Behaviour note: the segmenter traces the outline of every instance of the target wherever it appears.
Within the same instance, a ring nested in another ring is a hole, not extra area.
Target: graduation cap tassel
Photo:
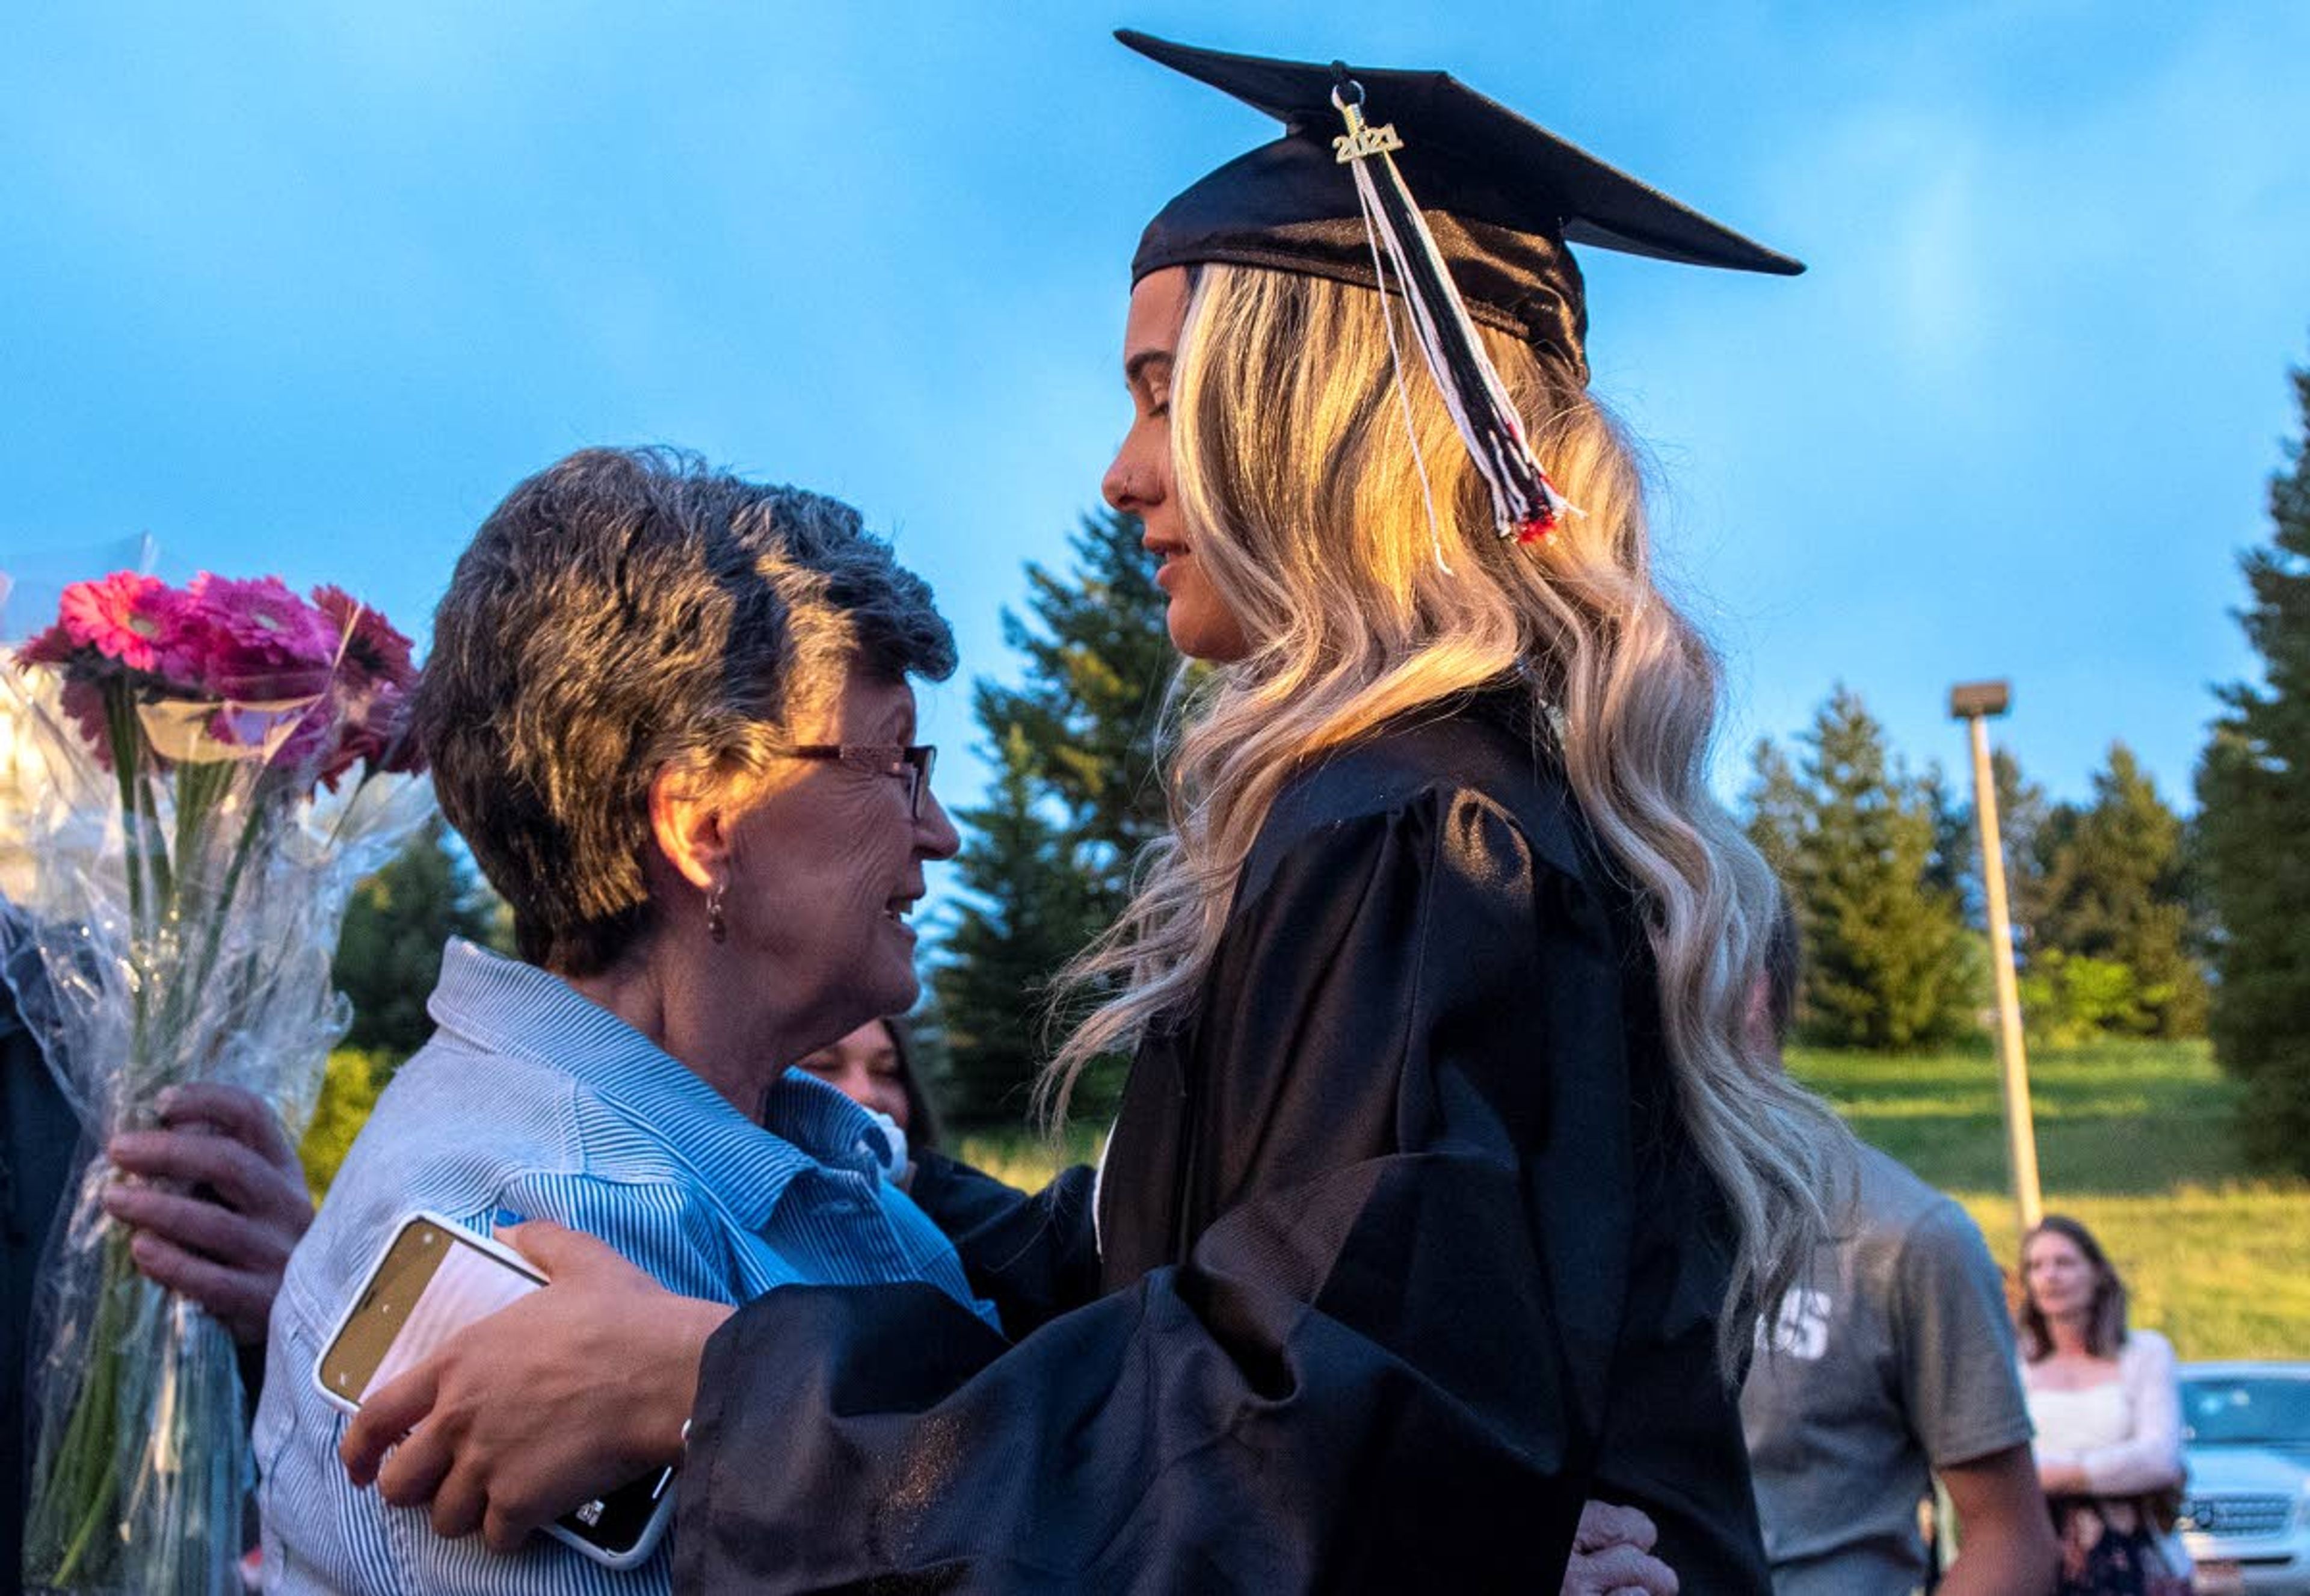
[[[1432,485],[1428,473],[1404,377],[1403,361],[1397,337],[1395,310],[1385,300],[1387,270],[1380,252],[1377,231],[1367,209],[1366,221],[1375,280],[1382,293],[1384,325],[1391,355],[1391,370],[1414,467],[1420,484],[1434,561],[1439,572],[1448,578],[1456,576],[1444,554]]]
[[[1490,490],[1498,535],[1526,542],[1545,539],[1565,515],[1581,513],[1563,498],[1533,455],[1506,386],[1486,354],[1429,228],[1389,153],[1404,146],[1392,124],[1370,127],[1362,116],[1363,91],[1337,63],[1332,102],[1342,116],[1348,132],[1333,141],[1336,160],[1351,169],[1380,280],[1383,255],[1401,286],[1422,354],[1465,446]],[[1389,317],[1392,352],[1394,319]]]

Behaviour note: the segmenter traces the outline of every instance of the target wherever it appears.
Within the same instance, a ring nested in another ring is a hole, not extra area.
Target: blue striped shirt
[[[737,1304],[780,1285],[930,1281],[994,1322],[991,1307],[973,1298],[954,1250],[915,1203],[880,1176],[882,1132],[867,1112],[808,1073],[788,1072],[770,1089],[763,1127],[747,1119],[696,1074],[555,976],[459,941],[450,943],[429,1009],[439,1029],[396,1074],[348,1156],[313,1227],[293,1254],[274,1310],[266,1375],[255,1431],[267,1590],[455,1596],[459,1592],[623,1596],[671,1590],[671,1549],[664,1544],[643,1566],[614,1574],[543,1534],[511,1557],[491,1554],[478,1535],[442,1540],[422,1510],[394,1508],[349,1482],[335,1452],[348,1421],[313,1386],[313,1363],[362,1276],[398,1221],[413,1209],[431,1210],[482,1233],[516,1219],[547,1219],[600,1237],[676,1293]]]

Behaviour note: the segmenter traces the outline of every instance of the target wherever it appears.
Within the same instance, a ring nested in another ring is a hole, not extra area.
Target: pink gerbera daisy
[[[72,641],[139,672],[158,671],[180,627],[181,606],[178,595],[156,578],[120,570],[99,579],[72,584],[64,590],[58,623]]]
[[[190,680],[220,697],[239,698],[299,697],[324,690],[336,655],[336,638],[326,616],[274,577],[243,580],[219,577],[204,571],[189,584],[188,595],[200,620],[196,644],[180,662]]]
[[[410,725],[411,707],[406,690],[390,681],[379,681],[360,694],[357,702],[341,704],[340,741],[321,770],[321,779],[334,792],[340,778],[357,763],[366,761],[372,774],[422,770],[424,762]]]
[[[315,587],[310,597],[337,636],[345,639],[343,654],[347,664],[369,678],[405,686],[413,677],[411,640],[386,620],[381,612],[366,605],[333,584]]]

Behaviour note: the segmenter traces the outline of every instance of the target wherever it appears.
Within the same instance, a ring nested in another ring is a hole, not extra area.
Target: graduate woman
[[[503,1539],[655,1461],[656,1402],[692,1402],[676,1531],[677,1579],[690,1588],[1045,1591],[1555,1590],[1588,1496],[1641,1508],[1687,1592],[1767,1588],[1733,1393],[1753,1315],[1811,1249],[1845,1147],[1837,1123],[1753,1047],[1744,1019],[1774,914],[1775,883],[1703,779],[1716,684],[1710,651],[1652,582],[1640,478],[1625,443],[1585,391],[1585,306],[1568,238],[1691,263],[1780,273],[1798,269],[1441,76],[1224,56],[1125,35],[1133,48],[1274,115],[1287,134],[1196,183],[1156,217],[1139,249],[1123,360],[1136,417],[1105,485],[1111,503],[1142,517],[1180,648],[1216,667],[1180,710],[1169,841],[1082,975],[1109,997],[1059,1056],[1057,1085],[1105,1049],[1138,1049],[1095,1193],[1081,1172],[1027,1200],[933,1158],[916,1189],[1004,1314],[1009,1342],[934,1289],[780,1289],[734,1313],[706,1345],[653,1330],[652,1288],[589,1241],[533,1227],[526,1241],[558,1282],[372,1401],[345,1447],[358,1479],[420,1418],[381,1485],[421,1496],[454,1470]],[[525,1406],[532,1370],[578,1358],[647,1396],[571,1416]]]

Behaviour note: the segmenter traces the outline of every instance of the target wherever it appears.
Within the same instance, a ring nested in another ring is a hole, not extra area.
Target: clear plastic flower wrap
[[[0,966],[95,1149],[117,1132],[158,1125],[161,1094],[192,1080],[233,1083],[272,1106],[293,1142],[311,1114],[329,1051],[350,1017],[329,974],[350,891],[397,849],[430,811],[430,794],[408,750],[409,644],[378,616],[327,587],[304,600],[276,581],[233,582],[204,576],[181,589],[122,572],[66,589],[57,623],[26,644],[0,678],[46,770],[18,824],[35,858],[31,895],[0,936]],[[196,1305],[151,1282],[135,1268],[126,1231],[100,1203],[115,1170],[95,1156],[70,1193],[40,1270],[28,1396],[34,1435],[23,1580],[31,1591],[222,1594],[238,1591],[243,1506],[252,1479],[244,1393],[230,1334]]]

